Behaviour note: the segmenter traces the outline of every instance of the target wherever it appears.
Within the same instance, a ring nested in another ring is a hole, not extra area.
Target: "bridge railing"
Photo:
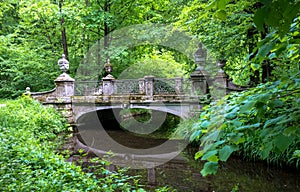
[[[101,95],[103,94],[102,92],[103,82],[101,81],[75,81],[74,91],[74,95],[77,96],[97,95]]]
[[[176,90],[176,83],[175,79],[171,78],[173,79],[161,78],[157,78],[159,79],[154,79],[154,95],[167,95],[171,94],[174,95],[178,94],[182,92],[181,87],[178,87]]]
[[[113,94],[118,94],[116,95],[125,94],[140,94],[139,87],[139,80],[137,79],[124,79],[122,80],[114,80],[113,83]]]
[[[147,76],[139,79],[123,79],[119,80],[113,79],[104,79],[100,81],[75,81],[75,91],[74,95],[77,96],[102,95],[145,95],[149,96],[158,95],[180,95],[191,94],[192,85],[192,81],[190,79],[186,79],[181,77],[171,78],[156,78],[151,76]]]

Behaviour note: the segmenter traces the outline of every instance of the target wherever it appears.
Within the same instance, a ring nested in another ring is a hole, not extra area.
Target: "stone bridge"
[[[30,92],[30,88],[27,88],[27,94],[29,94],[35,99],[48,106],[52,106],[63,113],[64,117],[68,119],[69,123],[74,124],[85,114],[95,111],[117,108],[121,109],[126,108],[141,108],[161,111],[173,114],[185,119],[200,111],[204,105],[209,103],[211,96],[209,88],[214,84],[215,90],[222,92],[223,96],[231,91],[242,91],[244,88],[238,86],[229,81],[227,76],[222,69],[223,65],[219,65],[221,67],[217,74],[212,78],[208,75],[198,61],[198,68],[187,78],[178,77],[174,78],[156,78],[153,76],[148,76],[138,79],[124,79],[120,80],[115,78],[109,74],[100,81],[76,81],[66,73],[69,67],[69,62],[65,59],[63,54],[63,58],[58,61],[59,66],[63,72],[58,78],[54,80],[56,87],[52,90],[45,92]],[[110,68],[111,66],[108,60],[105,66],[107,72],[111,72]]]

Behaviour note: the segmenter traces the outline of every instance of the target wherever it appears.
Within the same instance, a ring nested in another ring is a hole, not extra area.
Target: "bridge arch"
[[[91,107],[83,106],[77,106],[72,108],[78,110],[74,110],[79,112],[75,113],[75,122],[80,123],[80,121],[83,117],[89,113],[110,109],[145,109],[158,111],[167,113],[180,117],[181,119],[185,119],[189,117],[190,106],[189,105],[173,104],[120,104],[118,105],[95,106],[89,106]]]

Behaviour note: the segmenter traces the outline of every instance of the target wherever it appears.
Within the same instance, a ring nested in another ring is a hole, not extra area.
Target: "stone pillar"
[[[110,75],[105,76],[107,77],[102,78],[103,82],[103,95],[105,96],[112,95],[114,91],[114,86],[113,84],[114,78],[113,76],[109,74]]]
[[[26,90],[25,95],[31,96],[31,94],[30,89],[31,91],[30,87],[26,87]]]
[[[140,78],[138,82],[139,86],[139,94],[145,94],[145,79],[144,78]]]
[[[156,172],[155,168],[149,168],[148,171],[148,185],[155,185],[156,183]]]
[[[68,74],[64,72],[56,79],[55,78],[56,89],[54,95],[55,93],[55,98],[56,100],[54,105],[54,109],[55,108],[62,113],[63,117],[67,118],[67,119],[70,124],[74,123],[72,107],[72,96],[74,96],[74,82],[75,80],[68,75]],[[51,97],[48,98],[51,99]]]
[[[146,76],[144,77],[145,81],[145,90],[146,96],[152,97],[154,93],[154,76]]]
[[[190,75],[192,82],[192,93],[197,95],[198,94],[200,93],[207,94],[209,93],[208,80],[209,76],[205,74],[196,74],[194,73]]]
[[[195,61],[197,65],[197,67],[195,71],[190,75],[192,82],[192,94],[197,95],[200,93],[205,94],[209,93],[209,89],[208,84],[209,78],[210,78],[208,74],[205,70],[203,66],[205,65],[206,61],[207,53],[205,48],[203,48],[201,43],[200,42],[199,47],[195,53]]]
[[[63,73],[54,81],[56,85],[56,97],[69,97],[74,96],[74,84],[75,80],[72,78],[66,73]]]
[[[218,89],[221,90],[225,91],[225,94],[227,94],[228,82],[228,76],[223,69],[223,67],[224,67],[226,63],[224,62],[219,61],[217,65],[219,65],[217,66],[221,68],[220,69],[214,79],[215,80],[215,84]]]
[[[182,94],[183,90],[182,85],[183,87],[183,78],[181,77],[176,77],[175,80],[175,90],[176,94]]]
[[[69,76],[66,72],[67,72],[69,68],[69,64],[68,60],[65,59],[65,55],[63,54],[61,59],[58,60],[58,64],[63,73],[57,78],[54,81],[56,85],[56,88],[54,93],[55,102],[54,106],[57,110],[61,112],[64,117],[68,119],[68,121],[70,124],[74,123],[73,113],[72,108],[72,96],[74,96],[74,84],[75,80]],[[47,98],[51,100],[51,97]]]

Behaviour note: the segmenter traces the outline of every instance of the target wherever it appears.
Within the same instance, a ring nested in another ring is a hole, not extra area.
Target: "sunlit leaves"
[[[227,161],[230,156],[233,152],[237,150],[237,147],[232,146],[228,145],[226,145],[220,149],[219,152],[219,157],[221,161]]]

